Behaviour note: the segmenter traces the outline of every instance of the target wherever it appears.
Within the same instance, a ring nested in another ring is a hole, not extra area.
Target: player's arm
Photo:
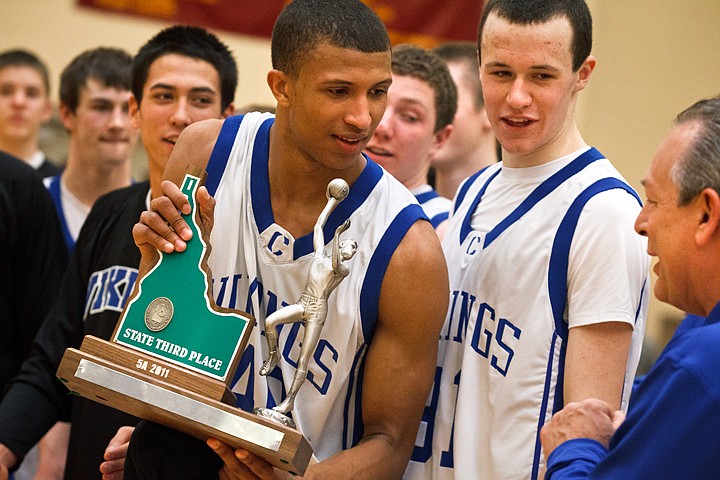
[[[449,288],[446,264],[437,236],[429,223],[422,221],[414,224],[392,257],[381,288],[378,323],[367,355],[364,377],[362,402],[363,408],[364,436],[359,444],[320,463],[310,471],[319,478],[343,478],[351,471],[353,478],[401,478],[410,457],[426,400],[434,378],[439,333],[446,314],[449,297]]]
[[[303,478],[307,480],[344,478],[365,479],[401,478],[411,454],[427,396],[432,385],[437,358],[438,337],[445,317],[449,299],[449,288],[446,263],[435,232],[429,223],[421,221],[413,225],[393,255],[381,287],[377,326],[367,355],[363,381],[362,412],[365,434],[357,446],[339,453],[321,462],[309,466]],[[267,479],[287,479],[290,475],[276,469],[258,457],[243,449],[236,450],[214,439],[210,439],[207,444],[222,458],[224,465],[218,476],[222,479],[248,478]]]
[[[577,402],[591,397],[603,400],[616,409],[620,407],[626,368],[633,329],[629,323],[617,321],[610,321],[591,325],[574,327],[569,330],[565,364],[564,400],[566,405],[571,402]]]
[[[190,205],[179,187],[184,177],[187,165],[195,165],[204,169],[207,165],[216,140],[224,120],[210,119],[191,124],[181,133],[170,157],[163,176],[164,180],[161,185],[161,192],[151,202],[150,210],[143,212],[139,221],[133,229],[133,236],[142,256],[139,271],[141,277],[157,262],[158,257],[157,250],[169,253],[176,250],[181,251],[186,247],[185,241],[191,239],[192,231],[179,213],[190,214]],[[214,201],[205,188],[201,187],[198,191],[198,206],[208,234],[211,230],[214,207]]]
[[[640,208],[635,199],[622,190],[612,190],[598,195],[588,202],[579,219],[571,250],[568,277],[568,302],[569,329],[565,365],[564,404],[592,397],[603,400],[616,409],[620,408],[628,360],[635,321],[641,329],[643,322],[636,319],[637,312],[643,307],[643,283],[647,278],[649,263],[644,239],[635,233],[633,227],[635,218]]]

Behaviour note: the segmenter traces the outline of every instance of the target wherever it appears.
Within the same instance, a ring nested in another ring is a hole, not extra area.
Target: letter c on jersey
[[[279,232],[275,232],[272,237],[267,247],[274,255],[278,256],[282,255],[283,251],[279,249],[277,250],[273,250],[273,246],[278,237],[282,237],[282,241],[285,246],[289,245],[289,239],[283,235]]]

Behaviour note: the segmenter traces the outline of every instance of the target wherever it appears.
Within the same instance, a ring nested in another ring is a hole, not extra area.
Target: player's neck
[[[511,168],[523,168],[543,165],[562,157],[582,148],[587,146],[578,129],[574,122],[566,130],[544,145],[531,152],[520,152],[516,153],[508,152],[503,148],[502,160],[504,165]]]
[[[311,232],[318,216],[327,202],[326,193],[328,183],[335,178],[343,178],[351,187],[365,166],[365,159],[360,155],[357,162],[345,169],[333,169],[291,147],[289,142],[280,140],[274,135],[282,135],[273,128],[271,135],[268,168],[270,191],[270,199],[275,222],[287,230],[297,238]]]
[[[497,162],[497,154],[494,140],[490,143],[483,145],[468,156],[453,162],[449,162],[443,165],[436,167],[435,174],[435,189],[441,196],[452,199],[457,189],[463,180],[484,168]]]
[[[62,179],[64,184],[73,195],[85,205],[92,206],[99,197],[114,190],[131,185],[131,166],[129,161],[114,165],[84,165],[75,158],[69,155]]]
[[[31,157],[39,150],[38,142],[33,139],[22,140],[12,139],[0,139],[0,150],[4,151],[26,162],[30,161]]]

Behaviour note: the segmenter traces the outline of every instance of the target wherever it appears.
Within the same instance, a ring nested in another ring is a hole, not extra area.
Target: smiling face
[[[390,52],[368,53],[334,46],[322,41],[309,53],[295,78],[279,73],[283,76],[284,94],[278,97],[278,109],[286,112],[288,121],[285,127],[293,149],[307,164],[340,171],[356,167],[361,160],[361,153],[369,141],[383,114],[391,81]]]
[[[393,75],[393,83],[389,91],[386,110],[375,132],[366,149],[366,153],[409,189],[426,183],[427,171],[429,163],[429,157],[436,144],[436,137],[433,132],[436,120],[435,93],[428,83],[410,76]]]
[[[545,23],[525,25],[512,24],[493,13],[487,19],[481,41],[481,60],[480,71],[486,110],[495,134],[504,149],[503,160],[514,166],[530,166],[545,163],[569,153],[582,146],[574,119],[574,111],[577,93],[584,88],[595,65],[595,59],[590,55],[577,72],[573,72],[571,47],[572,29],[566,17],[557,17]]]
[[[18,143],[37,142],[37,136],[41,125],[50,119],[52,109],[42,76],[37,70],[29,66],[8,66],[0,70],[0,144],[14,145]]]
[[[80,91],[76,110],[72,113],[64,104],[60,109],[61,120],[71,135],[71,147],[77,160],[91,168],[106,166],[112,167],[129,161],[130,156],[138,137],[138,130],[131,127],[128,109],[130,94],[129,90],[108,87],[90,77]]]
[[[150,175],[160,178],[179,135],[185,127],[197,121],[212,118],[219,118],[232,110],[230,106],[224,113],[221,108],[220,79],[217,71],[209,62],[177,54],[167,54],[154,61],[149,70],[143,90],[142,102],[139,106],[133,96],[130,101],[130,111],[134,125],[140,128],[141,137],[148,156]]]
[[[679,194],[678,189],[671,177],[671,169],[673,164],[683,158],[687,149],[697,134],[700,127],[698,123],[688,122],[677,127],[666,137],[657,150],[643,183],[646,193],[646,200],[634,226],[637,232],[648,237],[648,253],[658,258],[653,269],[657,276],[654,288],[655,296],[660,300],[675,306],[685,311],[696,312],[697,308],[692,301],[696,287],[693,281],[695,270],[693,261],[694,253],[689,246],[692,242],[697,222],[693,201],[683,206],[678,206]]]

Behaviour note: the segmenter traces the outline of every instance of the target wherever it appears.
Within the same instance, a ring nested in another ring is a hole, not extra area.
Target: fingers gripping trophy
[[[339,203],[347,197],[349,190],[348,183],[341,179],[334,179],[328,185],[326,194],[328,201],[314,227],[314,257],[307,276],[306,286],[300,298],[296,303],[280,308],[266,319],[265,326],[269,354],[260,371],[260,375],[268,375],[278,363],[278,325],[300,322],[304,323],[304,334],[297,367],[292,384],[285,399],[273,409],[261,408],[255,409],[255,413],[293,428],[295,424],[286,414],[293,409],[296,395],[307,377],[309,362],[318,344],[326,318],[328,297],[349,273],[349,267],[344,263],[353,257],[357,249],[357,243],[353,240],[340,240],[340,235],[350,227],[350,220],[346,221],[336,229],[329,256],[324,253],[325,242],[323,228],[330,215]]]

